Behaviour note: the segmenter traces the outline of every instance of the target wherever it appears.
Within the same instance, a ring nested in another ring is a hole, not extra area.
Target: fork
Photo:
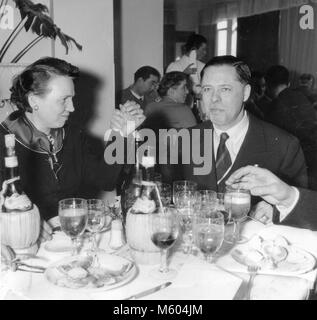
[[[259,269],[259,266],[255,265],[249,265],[248,267],[248,271],[250,275],[250,277],[247,286],[247,291],[245,296],[245,300],[250,300],[251,289],[252,289],[254,279]]]

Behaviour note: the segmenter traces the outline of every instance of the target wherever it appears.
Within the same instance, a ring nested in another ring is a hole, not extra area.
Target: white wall
[[[121,46],[122,50],[122,79],[123,87],[129,86],[133,81],[133,75],[138,68],[144,65],[149,65],[155,67],[162,73],[163,69],[163,0],[121,0],[122,16],[122,42]]]
[[[65,54],[65,49],[61,44],[59,38],[54,42],[50,40],[44,39],[34,47],[21,59],[21,63],[28,64],[43,56],[54,56],[58,58],[64,59],[80,68],[81,70],[89,73],[100,79],[102,84],[96,94],[94,116],[88,124],[91,133],[102,138],[108,126],[114,107],[114,72],[113,17],[113,0],[68,0],[64,1],[56,0],[34,0],[35,3],[42,2],[50,8],[51,4],[53,9],[52,14],[56,25],[60,27],[63,32],[76,39],[83,47],[83,51],[78,51],[74,45],[69,51],[68,55]],[[31,32],[26,33],[24,30],[16,40],[14,45],[8,53],[8,57],[7,62],[30,41],[37,36]],[[2,78],[0,74],[0,95],[8,96],[8,86],[4,87]],[[5,40],[10,31],[6,30],[0,29],[0,46]],[[15,10],[15,15],[14,19],[16,25],[20,19],[19,11]],[[87,89],[92,83],[87,82]],[[7,2],[14,7],[12,1]]]
[[[65,48],[56,40],[55,47],[56,57],[64,59],[76,65],[81,69],[95,75],[100,78],[103,82],[98,93],[94,118],[91,121],[89,125],[91,133],[102,138],[107,128],[114,108],[114,64],[113,41],[113,0],[72,0],[62,1],[54,0],[54,17],[55,23],[61,27],[63,31],[76,39],[84,47],[81,52],[75,48],[70,51],[69,55],[65,55]],[[87,82],[87,86],[91,85]]]

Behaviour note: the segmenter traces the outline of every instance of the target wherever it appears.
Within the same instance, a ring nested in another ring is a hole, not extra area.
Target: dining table
[[[248,281],[250,276],[246,268],[236,268],[230,257],[230,251],[221,249],[211,263],[206,261],[201,254],[196,251],[192,254],[184,253],[176,246],[170,253],[168,261],[170,267],[177,270],[177,276],[170,280],[172,284],[163,289],[139,298],[141,300],[241,300],[246,299]],[[151,271],[160,266],[152,264],[143,265],[136,263],[136,272],[134,276],[122,285],[114,288],[103,287],[96,289],[71,289],[58,286],[49,281],[44,273],[8,270],[1,272],[0,291],[0,299],[7,300],[124,300],[134,295],[165,283],[166,281],[152,277]],[[315,289],[317,271],[315,265],[308,272],[291,275],[267,274],[257,274],[253,283],[250,298],[252,300],[306,300]],[[242,226],[242,235],[249,239],[258,234],[269,232],[283,236],[292,244],[310,253],[312,257],[317,257],[317,233],[310,230],[272,224],[266,225],[262,223],[248,219]],[[41,244],[36,256],[25,261],[29,264],[42,266],[46,268],[55,262],[70,256],[70,240],[62,231],[54,233],[52,240]],[[99,234],[98,248],[105,250],[109,256],[115,255],[133,260],[128,244],[124,244],[121,248],[114,250],[109,247],[111,230],[107,229]],[[66,250],[51,250],[54,243],[65,241]],[[82,252],[86,250],[84,245]]]

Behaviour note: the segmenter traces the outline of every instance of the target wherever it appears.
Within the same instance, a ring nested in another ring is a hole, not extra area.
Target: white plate
[[[290,244],[284,244],[283,246],[287,251],[287,255],[285,259],[277,263],[276,268],[273,268],[267,259],[261,260],[259,252],[257,247],[254,247],[254,242],[249,241],[249,242],[237,246],[230,251],[226,256],[219,258],[217,264],[231,271],[238,272],[247,272],[248,264],[256,264],[260,265],[259,274],[276,275],[291,276],[295,276],[306,273],[314,269],[316,262],[315,257],[310,253],[300,248]],[[268,241],[272,239],[264,239]]]
[[[136,276],[137,272],[136,266],[133,261],[119,256],[103,253],[99,253],[98,256],[99,263],[101,268],[105,268],[111,272],[117,272],[121,270],[126,266],[127,271],[123,271],[120,275],[111,279],[111,282],[105,284],[101,287],[91,287],[91,284],[77,288],[73,288],[71,287],[74,282],[65,274],[60,272],[57,268],[62,265],[67,265],[72,262],[87,258],[84,256],[73,256],[65,258],[49,266],[44,273],[45,277],[50,283],[68,290],[72,290],[93,291],[101,291],[110,290],[118,287],[128,283]]]
[[[57,232],[59,233],[54,234],[52,240],[45,243],[44,247],[46,251],[57,253],[65,252],[69,252],[72,251],[73,247],[72,244],[71,239],[61,232]]]

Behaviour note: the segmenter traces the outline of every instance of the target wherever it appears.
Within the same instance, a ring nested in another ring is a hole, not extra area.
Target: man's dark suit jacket
[[[221,182],[218,188],[217,187],[214,160],[210,173],[206,175],[194,175],[193,168],[202,166],[191,163],[187,165],[183,165],[183,179],[191,180],[197,182],[199,189],[205,189],[218,190],[218,192],[224,192],[225,188],[225,181],[233,172],[242,167],[256,164],[271,171],[284,181],[294,186],[306,188],[308,182],[306,165],[303,153],[297,138],[286,132],[249,114],[249,127],[241,148],[232,167],[226,176]],[[213,127],[210,121],[206,121],[190,129],[200,129],[201,133],[204,129],[209,129]],[[196,144],[200,144],[202,151],[204,143],[202,135],[200,141],[192,141],[190,145]],[[210,140],[210,144],[214,143]]]
[[[299,200],[297,204],[291,213],[283,220],[281,224],[296,227],[314,230],[317,231],[317,192],[305,189],[299,188],[300,196]]]

